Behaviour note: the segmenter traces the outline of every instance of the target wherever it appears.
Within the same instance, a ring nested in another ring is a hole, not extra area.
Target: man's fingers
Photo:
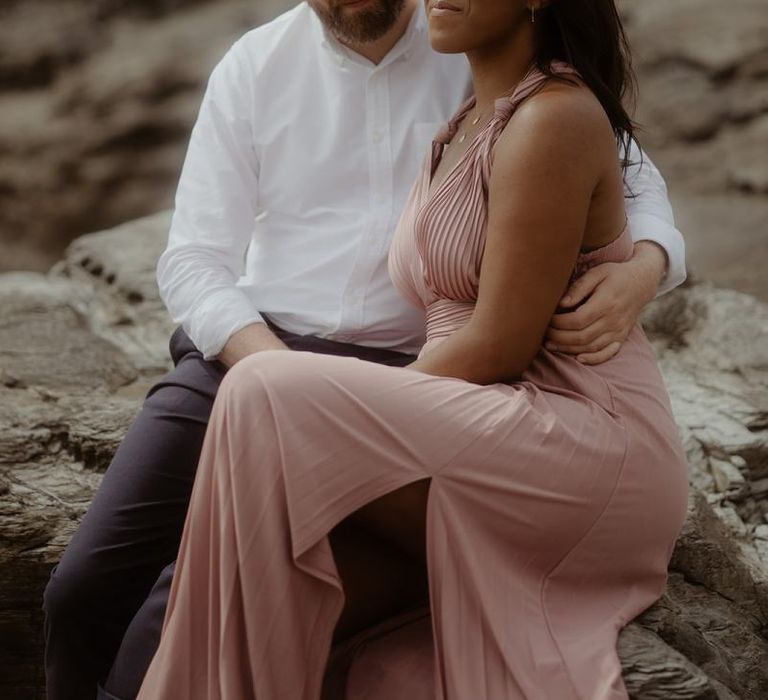
[[[586,355],[600,352],[613,343],[620,341],[615,332],[612,331],[608,332],[600,333],[593,339],[581,344],[571,343],[553,343],[549,341],[545,342],[545,347],[550,350],[575,355]]]
[[[554,329],[576,331],[584,330],[600,318],[603,314],[598,307],[598,304],[593,304],[594,297],[574,311],[565,313],[554,314],[550,322],[550,328]]]
[[[617,341],[610,344],[600,351],[595,353],[589,353],[577,355],[576,359],[583,364],[594,365],[604,362],[613,357],[621,349],[621,343]]]
[[[589,345],[595,342],[610,331],[602,318],[584,329],[576,330],[561,330],[550,327],[547,331],[545,345],[548,349],[563,351],[567,347],[581,347]]]
[[[560,300],[560,306],[567,307],[572,307],[582,302],[586,297],[590,295],[599,284],[606,277],[606,272],[598,266],[589,270],[572,283]]]

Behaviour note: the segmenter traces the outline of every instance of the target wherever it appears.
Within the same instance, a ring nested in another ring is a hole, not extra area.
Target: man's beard
[[[395,24],[405,5],[405,0],[376,0],[372,7],[357,11],[346,11],[343,5],[339,4],[337,0],[331,0],[329,8],[320,7],[318,3],[309,0],[309,4],[329,31],[341,40],[355,44],[367,43],[378,40],[388,32]]]

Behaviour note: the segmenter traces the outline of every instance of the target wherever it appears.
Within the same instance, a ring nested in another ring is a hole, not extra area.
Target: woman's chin
[[[439,53],[452,54],[465,52],[467,48],[467,43],[461,36],[457,36],[457,33],[434,29],[430,27],[429,34],[429,39],[432,49]]]

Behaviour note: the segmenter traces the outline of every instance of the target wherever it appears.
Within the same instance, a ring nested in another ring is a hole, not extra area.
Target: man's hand
[[[573,311],[554,315],[547,330],[545,345],[547,349],[575,355],[577,360],[585,364],[598,364],[614,357],[631,330],[644,306],[654,298],[666,270],[667,258],[662,246],[650,241],[636,242],[633,257],[624,263],[604,263],[589,270],[572,284],[560,301],[560,308],[572,308],[587,300]]]
[[[264,323],[254,323],[245,327],[231,336],[220,353],[215,357],[228,368],[232,367],[235,363],[247,356],[263,350],[277,349],[290,350]]]

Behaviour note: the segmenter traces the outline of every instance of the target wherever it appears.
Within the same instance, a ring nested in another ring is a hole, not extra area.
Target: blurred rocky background
[[[295,4],[293,0],[0,0],[0,271],[18,269],[45,270],[60,257],[66,245],[78,235],[168,208],[207,75],[216,61],[238,35]],[[641,140],[667,179],[680,227],[685,232],[692,276],[768,298],[768,110],[768,6],[764,0],[619,0],[633,45],[640,84],[639,120],[646,128]]]
[[[172,206],[176,181],[207,77],[217,60],[240,34],[296,4],[290,0],[0,0],[0,270],[28,269],[45,270],[60,257],[67,243],[80,234],[110,226]]]
[[[40,604],[43,587],[90,501],[147,388],[168,366],[167,341],[173,327],[157,295],[153,269],[166,240],[168,212],[133,220],[168,208],[207,74],[232,41],[246,30],[294,4],[288,0],[0,0],[0,273],[0,297],[0,697],[9,700],[43,699]],[[656,301],[643,320],[657,350],[689,459],[692,489],[689,516],[674,553],[665,596],[624,630],[619,645],[626,683],[634,700],[765,700],[768,696],[768,307],[744,291],[768,302],[768,8],[764,0],[619,0],[634,44],[641,90],[638,118],[647,127],[642,141],[667,178],[680,226],[687,237],[692,284]],[[361,644],[351,670],[359,674],[376,664],[376,644]]]
[[[666,177],[680,230],[685,234],[691,276],[748,292],[768,301],[768,2],[762,0],[619,0],[632,44],[639,81],[638,119],[645,128],[640,139]]]

